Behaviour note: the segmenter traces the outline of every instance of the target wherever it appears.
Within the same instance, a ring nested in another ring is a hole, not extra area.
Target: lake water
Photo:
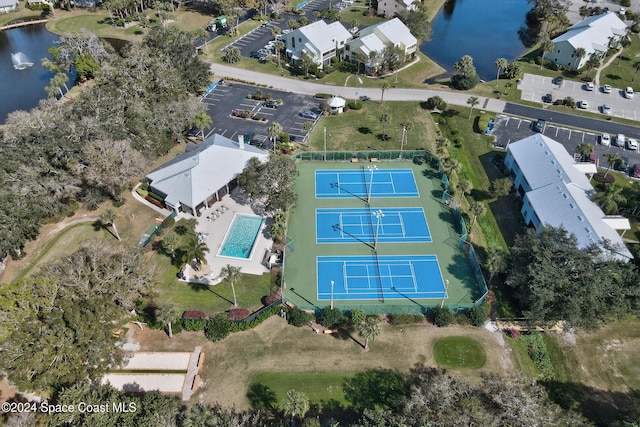
[[[421,45],[420,50],[448,71],[452,70],[453,64],[466,54],[472,56],[479,76],[484,80],[495,79],[496,72],[495,61],[502,56],[510,61],[520,56],[526,49],[520,40],[518,34],[520,27],[525,26],[525,15],[532,8],[526,0],[448,0],[432,23],[433,31],[432,40]]]
[[[4,122],[9,113],[16,110],[28,110],[36,106],[40,99],[48,97],[44,87],[49,86],[49,81],[53,74],[41,66],[41,59],[48,56],[47,49],[58,41],[58,36],[48,32],[42,23],[0,32],[0,94],[2,94],[2,102],[0,102],[0,122]],[[23,52],[34,65],[23,70],[14,70],[11,53]],[[70,87],[72,80],[66,85]]]

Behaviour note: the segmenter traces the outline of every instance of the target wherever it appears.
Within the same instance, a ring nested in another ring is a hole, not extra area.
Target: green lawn
[[[437,364],[445,368],[476,369],[482,368],[486,361],[486,354],[481,344],[469,337],[455,336],[439,338],[433,345],[433,353]]]
[[[6,13],[0,14],[0,26],[7,25],[15,21],[26,19],[33,20],[41,17],[41,11],[37,10],[33,11],[25,7],[21,3],[18,7],[18,10]]]
[[[623,88],[627,86],[632,86],[635,91],[640,91],[640,78],[636,78],[635,81],[632,81],[636,71],[632,66],[639,60],[638,56],[640,53],[640,37],[636,34],[630,34],[632,44],[623,51],[620,61],[616,58],[612,64],[601,72],[600,84],[609,84],[616,88]]]
[[[248,388],[247,396],[255,408],[263,408],[271,403],[278,404],[284,399],[288,391],[294,389],[304,393],[309,399],[310,403],[319,405],[332,400],[345,405],[349,404],[344,395],[343,386],[346,380],[353,376],[353,373],[330,372],[261,372],[253,377]]]
[[[85,29],[97,33],[101,30],[111,26],[110,22],[106,22],[106,16],[102,14],[86,14],[62,19],[58,20],[53,23],[53,30],[57,33],[61,34],[66,33],[75,33]]]

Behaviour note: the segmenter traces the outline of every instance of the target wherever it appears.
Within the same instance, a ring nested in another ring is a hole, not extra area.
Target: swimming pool
[[[229,229],[218,254],[218,256],[248,259],[250,258],[260,230],[264,221],[263,217],[248,215],[236,214]]]

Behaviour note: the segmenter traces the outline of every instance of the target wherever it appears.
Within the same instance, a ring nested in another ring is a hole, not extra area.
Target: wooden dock
[[[41,19],[37,20],[25,21],[7,25],[3,26],[0,27],[0,31],[15,28],[31,25],[37,24],[44,23],[48,22],[48,19]]]

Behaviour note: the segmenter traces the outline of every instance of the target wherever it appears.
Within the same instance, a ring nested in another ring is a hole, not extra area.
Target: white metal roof
[[[555,43],[566,41],[571,44],[574,48],[584,48],[587,56],[597,51],[606,51],[609,44],[609,39],[614,36],[621,36],[625,34],[627,26],[615,13],[607,13],[591,17],[574,25],[567,30],[567,32],[552,40]]]
[[[151,182],[151,186],[167,195],[166,202],[174,206],[183,205],[194,208],[241,173],[250,158],[257,157],[264,161],[269,156],[266,152],[245,143],[241,149],[239,143],[217,134],[213,134],[191,151],[183,153],[146,175]]]
[[[393,19],[381,22],[377,24],[367,27],[360,32],[360,36],[363,37],[373,33],[376,33],[382,40],[395,45],[401,43],[405,46],[410,46],[417,43],[417,39],[412,35],[410,31],[399,18],[393,18]]]
[[[371,52],[375,52],[380,55],[385,49],[385,45],[383,41],[374,33],[363,36],[362,35],[357,39],[352,42],[357,48],[357,44],[360,44],[359,49],[368,57]]]
[[[535,211],[542,224],[564,228],[569,234],[573,234],[577,239],[579,248],[585,248],[595,244],[603,247],[605,239],[616,249],[609,253],[610,257],[626,260],[634,258],[624,244],[620,235],[603,220],[605,216],[603,212],[596,204],[591,201],[584,190],[572,183],[566,183],[562,181],[554,183],[529,192],[525,196]]]
[[[584,189],[591,191],[592,187],[586,175],[577,169],[573,158],[561,144],[541,134],[535,134],[521,140],[509,144],[508,148],[533,190],[561,180],[567,183],[571,182]]]
[[[353,37],[340,22],[334,22],[328,25],[325,21],[321,20],[317,21],[302,27],[288,34],[291,37],[295,37],[295,32],[298,31],[304,35],[310,43],[312,43],[319,52],[325,52],[335,48],[337,42],[343,41],[345,42]]]

